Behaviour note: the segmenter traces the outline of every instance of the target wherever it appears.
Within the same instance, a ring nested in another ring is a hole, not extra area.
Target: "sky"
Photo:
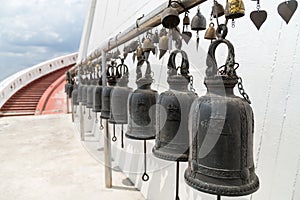
[[[83,28],[89,2],[89,0],[0,0],[0,81],[12,74],[22,69],[27,68],[44,61],[60,56],[78,51]]]

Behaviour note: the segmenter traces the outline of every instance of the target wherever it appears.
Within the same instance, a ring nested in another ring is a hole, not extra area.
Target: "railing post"
[[[104,133],[105,131],[104,138],[104,151],[105,169],[105,184],[106,188],[112,188],[112,177],[111,158],[111,145],[110,134],[109,129],[108,120],[105,120]],[[106,53],[103,49],[102,51],[102,83],[103,87],[106,86]],[[103,96],[103,91],[102,94]]]

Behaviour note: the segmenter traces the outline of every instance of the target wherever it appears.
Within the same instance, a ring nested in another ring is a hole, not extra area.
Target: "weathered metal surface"
[[[188,118],[192,102],[194,101],[197,95],[192,91],[188,91],[188,84],[190,83],[189,68],[189,64],[187,56],[184,51],[175,50],[171,54],[169,60],[168,66],[169,70],[168,72],[169,76],[168,75],[169,90],[160,94],[158,98],[157,119],[157,128],[156,143],[153,149],[153,152],[156,157],[167,160],[176,161],[187,161],[189,153],[189,145],[188,122]],[[175,64],[175,57],[177,53],[182,53],[182,63],[180,67],[182,73],[178,74],[177,72],[177,68]]]
[[[210,46],[207,58],[207,76],[205,79],[205,84],[207,88],[207,94],[199,98],[192,106],[191,110],[191,114],[190,145],[191,155],[188,168],[185,172],[185,179],[188,185],[198,190],[208,193],[225,196],[239,196],[251,194],[259,189],[259,181],[255,171],[253,159],[253,133],[254,129],[253,112],[247,100],[238,97],[234,95],[233,90],[238,81],[238,77],[235,72],[234,50],[232,45],[228,40],[220,39],[212,43]],[[227,60],[223,70],[218,69],[214,54],[217,46],[224,42],[229,48]]]

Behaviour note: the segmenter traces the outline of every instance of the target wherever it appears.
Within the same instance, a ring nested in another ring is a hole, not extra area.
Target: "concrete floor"
[[[104,166],[93,158],[89,154],[84,148],[74,130],[70,115],[45,115],[43,116],[9,117],[5,118],[0,118],[0,199],[7,200],[81,200],[117,199],[120,198],[123,200],[141,200],[145,198],[133,187],[122,173],[118,172],[113,172],[113,189],[106,189],[104,183]],[[103,155],[103,150],[98,152]]]

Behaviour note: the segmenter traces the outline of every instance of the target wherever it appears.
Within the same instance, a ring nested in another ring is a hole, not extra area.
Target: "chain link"
[[[251,104],[251,102],[248,95],[245,91],[243,86],[242,79],[241,77],[238,77],[238,88],[240,93],[246,101],[250,104]]]
[[[195,94],[195,88],[193,86],[193,76],[190,76],[190,91],[194,92]]]

